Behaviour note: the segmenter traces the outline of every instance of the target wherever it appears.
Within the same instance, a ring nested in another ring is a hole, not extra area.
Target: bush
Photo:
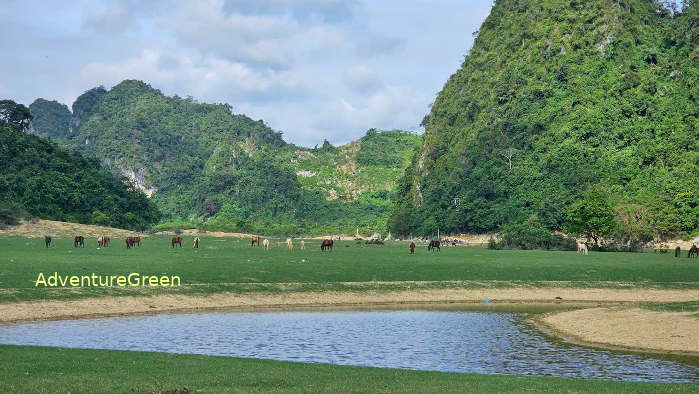
[[[576,240],[558,234],[554,234],[540,226],[534,226],[525,223],[507,226],[501,234],[501,239],[498,243],[494,239],[489,240],[488,247],[491,249],[514,249],[531,250],[535,249],[548,250],[576,250]]]
[[[19,223],[27,214],[21,204],[13,202],[0,202],[0,228],[9,225],[15,225]]]

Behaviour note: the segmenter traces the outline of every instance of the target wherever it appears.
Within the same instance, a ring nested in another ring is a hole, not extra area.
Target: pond
[[[228,356],[350,365],[467,373],[570,377],[635,381],[676,382],[699,382],[699,367],[643,355],[593,349],[566,344],[550,339],[525,322],[526,313],[425,310],[374,311],[266,312],[217,312],[151,315],[21,323],[0,325],[0,343],[81,348],[131,350]]]

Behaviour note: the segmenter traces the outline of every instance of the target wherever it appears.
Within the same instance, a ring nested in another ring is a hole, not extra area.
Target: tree
[[[604,194],[599,191],[593,191],[587,193],[584,198],[573,203],[568,210],[567,218],[567,222],[564,228],[567,233],[578,236],[583,236],[594,241],[596,246],[600,246],[599,242],[601,238],[612,235],[616,228],[615,213],[611,205]]]
[[[30,110],[25,106],[17,103],[11,100],[0,100],[0,121],[20,127],[21,130],[26,130],[32,118]]]

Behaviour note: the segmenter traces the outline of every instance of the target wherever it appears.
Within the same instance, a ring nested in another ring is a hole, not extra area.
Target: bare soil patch
[[[655,311],[636,307],[621,306],[617,307],[594,308],[552,313],[536,318],[535,323],[542,324],[543,328],[572,342],[607,347],[637,350],[699,354],[699,319],[694,312],[677,312]]]
[[[328,306],[355,306],[385,304],[458,303],[513,303],[565,303],[603,305],[610,303],[647,303],[685,301],[699,299],[699,290],[627,289],[524,288],[485,288],[481,289],[423,289],[394,291],[378,290],[369,290],[356,292],[340,291],[264,293],[221,293],[203,296],[168,294],[138,297],[108,297],[63,301],[58,300],[11,303],[0,304],[0,322],[88,317],[173,311],[231,308],[270,308]]]
[[[13,236],[31,238],[42,238],[45,236],[50,236],[56,238],[70,238],[79,235],[89,238],[96,238],[100,236],[109,236],[113,238],[127,237],[136,235],[147,238],[147,234],[137,233],[133,231],[109,227],[76,223],[45,220],[25,220],[18,225],[0,229],[0,236]]]

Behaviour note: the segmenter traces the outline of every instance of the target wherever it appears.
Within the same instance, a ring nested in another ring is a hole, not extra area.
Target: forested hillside
[[[23,211],[40,218],[103,225],[133,229],[145,229],[160,219],[160,214],[156,206],[142,193],[134,189],[130,183],[113,175],[95,159],[62,148],[50,141],[28,134],[23,130],[27,125],[19,119],[11,119],[3,110],[13,107],[22,108],[6,99],[0,109],[0,216],[5,218],[1,222],[10,222],[21,216]],[[28,119],[28,110],[24,119]]]
[[[426,131],[421,146],[400,182],[397,203],[389,224],[395,233],[432,234],[439,226],[442,232],[489,232],[523,224],[530,226],[595,237],[612,236],[627,240],[690,234],[699,228],[699,23],[697,2],[673,13],[658,2],[647,0],[497,0],[460,69],[447,82],[423,122]]]
[[[72,148],[98,158],[116,173],[128,177],[160,207],[166,221],[159,228],[183,226],[236,231],[272,232],[286,234],[322,232],[349,232],[358,227],[365,232],[385,232],[390,208],[390,192],[418,142],[418,136],[398,131],[371,131],[362,139],[341,148],[326,143],[320,148],[310,149],[287,144],[280,134],[259,121],[232,112],[232,108],[225,104],[207,104],[195,102],[192,98],[168,97],[141,81],[126,80],[109,90],[99,87],[86,92],[75,101],[68,132],[51,132],[44,129],[63,130],[65,122],[57,122],[56,110],[47,110],[46,100],[39,99],[31,106],[37,108],[32,125],[41,125],[41,134],[51,136]]]

